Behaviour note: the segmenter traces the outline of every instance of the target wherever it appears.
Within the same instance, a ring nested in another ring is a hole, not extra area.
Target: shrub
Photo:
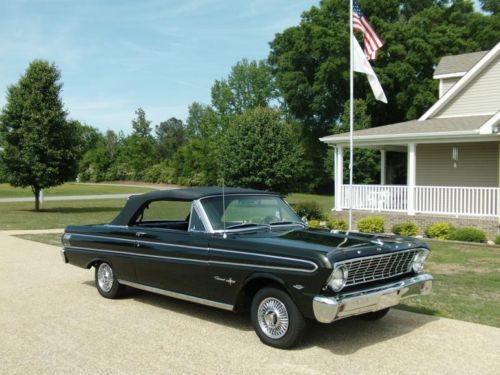
[[[443,222],[432,223],[429,227],[428,226],[425,232],[426,236],[430,238],[434,238],[443,240],[447,239],[453,228],[449,223]]]
[[[369,216],[362,218],[357,222],[357,226],[360,232],[369,233],[383,233],[385,229],[385,219],[381,216]]]
[[[500,245],[500,235],[497,235],[494,241],[494,242],[496,245]]]
[[[315,229],[320,228],[321,228],[321,225],[319,220],[311,220],[307,222],[309,223],[308,224],[309,228]]]
[[[336,230],[347,231],[348,229],[348,224],[345,220],[341,219],[331,219],[327,221],[327,227],[332,230]]]
[[[325,216],[320,206],[317,202],[313,201],[301,201],[291,205],[300,217],[305,217],[309,220],[322,220]]]
[[[475,228],[465,227],[463,228],[453,229],[448,236],[448,240],[454,240],[470,242],[477,242],[481,243],[486,241],[486,236],[484,232]]]
[[[419,228],[417,224],[412,222],[403,222],[405,223],[401,223],[395,224],[392,228],[392,232],[395,234],[403,236],[416,236],[419,231]]]
[[[144,181],[154,183],[173,183],[174,179],[174,169],[170,167],[165,162],[153,165],[147,169],[144,175]]]

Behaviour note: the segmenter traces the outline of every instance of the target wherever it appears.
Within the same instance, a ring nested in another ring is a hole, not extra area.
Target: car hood
[[[283,253],[283,251],[297,255],[307,256],[308,253],[320,253],[331,261],[339,261],[343,259],[376,255],[397,251],[402,251],[414,248],[428,248],[424,242],[414,238],[397,236],[342,232],[331,232],[327,230],[317,229],[301,229],[284,232],[273,232],[238,235],[238,239],[249,247],[257,249],[267,248],[269,251]]]

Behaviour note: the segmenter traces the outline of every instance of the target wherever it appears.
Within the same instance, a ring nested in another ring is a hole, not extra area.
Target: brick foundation
[[[430,225],[436,222],[446,222],[456,227],[473,227],[481,230],[485,232],[488,240],[494,240],[496,236],[500,234],[500,223],[498,218],[466,217],[460,217],[441,215],[430,215],[424,214],[408,215],[404,213],[386,212],[372,212],[370,211],[352,210],[353,222],[353,227],[356,228],[356,222],[363,217],[375,215],[385,217],[385,228],[386,232],[390,232],[393,225],[398,223],[407,222],[415,222],[420,228],[420,235],[423,235],[426,228]],[[348,220],[349,213],[347,209],[342,211],[332,211],[331,214],[333,218]]]

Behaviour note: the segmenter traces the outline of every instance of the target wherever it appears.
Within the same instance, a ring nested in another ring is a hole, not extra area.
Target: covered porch
[[[335,149],[334,158],[335,192],[335,211],[342,211],[349,208],[352,203],[352,209],[373,212],[391,212],[410,215],[420,214],[478,218],[500,218],[499,157],[500,159],[498,133],[481,134],[480,127],[492,116],[473,116],[464,118],[434,119],[423,121],[414,121],[357,131],[354,138],[355,152],[357,148],[366,148],[380,150],[380,185],[369,185],[355,184],[351,187],[344,183],[344,153],[348,147],[349,137],[348,133],[330,136],[321,139]],[[391,184],[387,177],[387,152],[396,152],[406,158],[406,185]]]

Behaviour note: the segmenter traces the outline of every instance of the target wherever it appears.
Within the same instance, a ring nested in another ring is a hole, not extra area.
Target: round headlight
[[[422,249],[415,254],[412,264],[412,268],[415,273],[419,273],[423,270],[426,259],[429,253],[429,251],[424,249]]]
[[[333,270],[333,271],[329,278],[327,285],[334,291],[337,292],[344,288],[345,285],[347,280],[348,272],[347,268],[345,266],[341,265],[337,267]]]

